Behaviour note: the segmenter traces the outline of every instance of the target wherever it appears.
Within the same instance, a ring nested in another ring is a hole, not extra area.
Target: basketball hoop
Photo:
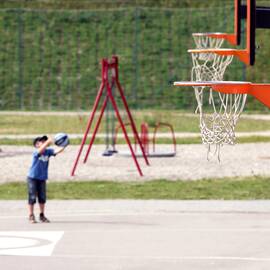
[[[226,69],[233,59],[233,54],[227,54],[226,55],[220,54],[213,53],[213,49],[196,49],[192,50],[188,50],[192,57],[193,66],[191,74],[191,81],[222,81]]]
[[[192,35],[197,49],[214,48],[220,48],[222,45],[224,41],[224,39],[222,38],[217,38],[213,37],[213,34],[215,33],[193,33]],[[220,34],[222,33],[218,33],[216,34]]]
[[[245,106],[246,96],[237,94],[229,95],[212,91],[211,84],[196,84],[196,82],[215,81],[222,81],[227,67],[232,61],[234,55],[229,53],[227,54],[219,54],[212,52],[222,49],[196,49],[194,50],[189,50],[192,56],[193,67],[191,73],[191,81],[194,81],[193,86],[198,106],[195,112],[200,114],[200,127],[202,143],[208,145],[207,159],[210,160],[210,155],[215,156],[215,154],[220,162],[220,147],[224,144],[235,144],[235,127],[240,114]],[[203,111],[203,105],[207,103],[213,108],[209,111]]]
[[[210,154],[217,155],[219,162],[220,160],[220,148],[223,144],[234,145],[236,140],[235,132],[235,128],[240,115],[244,108],[246,100],[246,94],[226,94],[213,91],[211,87],[205,90],[203,95],[201,90],[199,89],[203,87],[194,86],[196,97],[198,104],[198,108],[200,115],[200,127],[202,140],[203,144],[208,145],[208,160]],[[203,102],[208,99],[209,105],[212,105],[212,112],[208,113],[203,110]],[[214,150],[210,146],[214,146]]]
[[[217,48],[211,48],[207,49],[191,49],[187,51],[192,54],[192,56],[197,54],[200,60],[209,61],[215,59],[215,55],[219,59],[227,59],[227,58],[231,59],[234,57],[238,58],[240,61],[247,65],[250,65],[250,50],[248,49],[243,49],[241,50],[237,49]]]
[[[226,39],[231,45],[239,45],[238,42],[238,35],[237,33],[233,34],[222,33],[216,32],[211,32],[207,33],[193,33],[192,35],[197,49],[220,49]]]
[[[198,110],[200,114],[200,127],[202,143],[208,145],[207,159],[210,159],[210,156],[216,156],[220,162],[220,147],[225,144],[234,145],[236,140],[235,129],[237,122],[244,108],[247,96],[247,92],[233,91],[235,92],[229,91],[236,83],[242,87],[247,85],[243,82],[232,82],[215,81],[209,82],[175,82],[174,85],[179,86],[192,86],[195,91],[196,98],[198,105]],[[229,90],[222,92],[218,91],[220,85],[227,84]],[[211,108],[212,109],[203,109],[207,101]]]
[[[234,32],[229,34],[227,33],[214,32],[202,33],[193,33],[192,35],[197,49],[216,48],[220,48],[225,40],[231,44],[231,45],[235,46],[240,44],[240,40],[241,18],[241,0],[234,0]]]
[[[194,38],[198,40],[196,45],[197,49],[187,51],[192,54],[192,57],[203,61],[207,62],[215,60],[215,61],[221,63],[226,63],[232,60],[233,56],[234,56],[247,65],[254,65],[255,53],[254,45],[255,41],[255,18],[254,5],[256,8],[255,0],[247,0],[246,13],[247,13],[246,20],[246,49],[240,49],[220,48],[221,41],[213,41],[216,40],[226,40],[235,45],[239,44],[240,34],[239,27],[240,23],[239,8],[241,1],[235,0],[235,29],[234,34],[218,33],[196,33]],[[211,79],[212,80],[222,80],[222,77],[218,76],[220,77]],[[215,66],[213,66],[212,70],[215,70]],[[218,70],[222,70],[221,66]],[[207,78],[203,80],[208,80]]]
[[[234,34],[216,33],[197,33],[192,35],[198,49],[188,50],[192,56],[193,66],[191,74],[192,82],[175,82],[174,85],[179,86],[191,86],[195,89],[195,94],[198,106],[196,110],[200,112],[200,126],[202,142],[208,146],[208,159],[210,154],[216,154],[220,161],[220,147],[224,144],[234,144],[236,139],[235,134],[235,128],[240,115],[244,108],[247,96],[247,94],[251,94],[263,103],[270,107],[270,96],[269,92],[270,88],[270,84],[253,84],[245,82],[224,82],[223,77],[227,67],[235,57],[247,65],[253,65],[255,60],[255,41],[256,19],[256,0],[247,0],[246,11],[246,49],[228,49],[220,48],[224,40],[226,40],[233,45],[239,45],[240,41],[240,29],[241,15],[243,12],[243,5],[240,9],[241,4],[241,0],[235,0]],[[207,102],[210,106],[211,110],[203,108]],[[210,149],[214,144],[215,150]]]
[[[199,85],[201,86],[193,86],[198,105],[195,113],[199,111],[201,118],[201,126],[202,138],[205,130],[206,138],[213,136],[216,137],[214,134],[208,132],[208,127],[213,126],[210,130],[214,130],[223,135],[227,134],[226,138],[220,140],[227,144],[234,144],[229,141],[235,141],[234,134],[234,130],[235,124],[231,124],[237,120],[237,108],[241,107],[241,103],[245,104],[246,97],[240,96],[237,94],[233,96],[228,96],[218,93],[213,94],[212,88],[210,88],[206,95],[204,91],[205,86]],[[228,66],[232,61],[235,56],[248,65],[250,55],[248,50],[225,49],[219,48],[221,49],[198,49],[188,50],[192,56],[193,66],[191,74],[191,80],[195,82],[216,81],[223,81],[224,74]],[[199,105],[206,101],[206,96],[208,96],[208,103],[213,106],[213,115],[210,117],[202,117],[202,107]],[[235,110],[235,115],[228,114],[227,110],[231,111],[231,109]],[[214,141],[218,141],[215,137]],[[206,125],[203,123],[209,123]],[[229,102],[230,106],[227,105]]]

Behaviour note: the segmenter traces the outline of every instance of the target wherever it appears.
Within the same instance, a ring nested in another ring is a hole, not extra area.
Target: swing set
[[[128,145],[130,152],[140,176],[143,176],[143,174],[139,164],[128,134],[119,109],[113,93],[113,90],[115,87],[119,94],[126,113],[128,117],[134,137],[138,143],[146,165],[150,165],[146,154],[140,138],[137,131],[136,126],[128,106],[126,98],[124,94],[123,89],[120,83],[118,73],[118,56],[112,56],[111,60],[107,59],[102,59],[101,63],[102,69],[102,79],[93,107],[92,111],[89,117],[86,129],[81,143],[79,149],[78,153],[72,168],[71,176],[74,176],[85,144],[95,116],[103,95],[105,96],[101,107],[99,116],[98,117],[92,134],[90,140],[83,162],[86,163],[97,134],[104,112],[109,102],[111,102],[112,107],[123,132],[126,142]]]

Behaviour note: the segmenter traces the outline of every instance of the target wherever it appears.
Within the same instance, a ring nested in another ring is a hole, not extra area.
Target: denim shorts
[[[38,202],[43,205],[46,201],[46,181],[30,178],[28,176],[27,180],[28,186],[28,203],[32,205],[36,203],[36,197],[38,198]]]

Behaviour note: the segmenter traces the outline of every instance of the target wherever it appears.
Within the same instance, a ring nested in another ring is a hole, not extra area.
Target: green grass
[[[160,8],[134,7],[116,8],[109,10],[82,9],[78,10],[64,9],[65,5],[61,1],[57,1],[62,10],[28,10],[0,9],[0,32],[1,36],[0,51],[0,110],[72,110],[87,109],[93,104],[100,81],[100,59],[115,54],[119,56],[119,76],[129,103],[132,108],[172,109],[195,109],[195,99],[192,89],[181,90],[173,86],[173,82],[177,80],[189,80],[192,62],[187,50],[195,46],[190,34],[200,31],[220,31],[229,33],[233,31],[233,0],[225,4],[212,0],[217,3],[219,7],[211,7],[207,0],[207,7],[203,1],[196,1],[195,6],[199,4],[203,8],[175,8],[167,9]],[[250,81],[267,82],[269,66],[269,52],[266,47],[256,53],[256,64],[257,68],[247,69],[247,77],[243,63],[234,60],[226,72],[226,80],[241,80],[245,78]],[[256,35],[261,44],[267,44],[269,39],[269,33],[257,31]],[[250,109],[263,109],[251,98],[246,106]],[[174,0],[174,6],[191,6],[193,1],[189,0],[190,5],[185,5],[183,1]],[[24,1],[24,5],[36,7],[37,1]],[[67,1],[71,3],[81,3],[86,1]],[[38,1],[43,2],[45,9],[48,1]],[[168,1],[160,1],[165,5]],[[130,3],[135,1],[124,1]]]
[[[0,115],[0,135],[11,134],[53,134],[58,132],[75,133],[84,133],[87,124],[88,116],[79,113],[76,115],[69,116],[57,115],[54,116],[50,115],[43,116],[37,115],[11,115],[6,114]],[[150,112],[146,110],[138,111],[133,110],[133,114],[138,130],[140,127],[141,123],[146,122],[149,126],[149,132],[153,132],[155,124],[160,121],[172,124],[175,132],[192,132],[196,133],[199,132],[199,115],[185,114],[181,112],[164,110],[154,110]],[[238,121],[236,128],[237,133],[238,132],[265,131],[270,129],[270,121],[264,120],[245,119],[243,118]],[[105,119],[104,117],[99,132],[105,132]],[[169,132],[169,129],[164,127],[159,130],[159,132]],[[124,122],[127,122],[127,118],[124,116]],[[127,131],[131,131],[129,127]]]
[[[53,9],[91,9],[118,8],[139,6],[144,7],[166,7],[170,8],[193,7],[205,7],[205,4],[198,0],[182,0],[181,3],[177,0],[171,0],[167,1],[159,0],[138,0],[134,1],[124,0],[105,0],[101,1],[93,0],[79,0],[75,1],[63,0],[37,0],[33,1],[25,0],[15,0],[11,1],[4,1],[0,2],[0,8],[15,8],[22,7],[26,8]],[[208,0],[207,6],[212,6],[221,5],[220,1],[212,0]]]
[[[1,37],[0,50],[0,110],[86,110],[93,104],[100,81],[100,59],[115,54],[119,56],[119,75],[131,108],[174,109],[194,109],[194,94],[190,88],[182,90],[173,86],[173,82],[177,80],[190,80],[192,60],[186,49],[195,47],[191,36],[192,32],[201,32],[210,31],[231,33],[233,29],[233,1],[225,1],[208,0],[206,6],[206,1],[192,0],[148,0],[130,1],[126,0],[114,1],[73,1],[41,0],[33,1],[21,0],[9,1],[0,2],[0,33]],[[225,80],[246,80],[254,82],[269,82],[269,53],[268,49],[270,32],[259,28],[256,32],[256,40],[261,49],[256,51],[256,67],[246,67],[235,59],[225,73]],[[250,110],[267,110],[253,98],[249,96],[246,108]]]
[[[161,199],[184,200],[212,199],[223,200],[243,200],[270,199],[270,178],[254,177],[244,178],[224,178],[216,180],[210,179],[195,181],[167,181],[163,180],[144,182],[109,182],[105,181],[85,182],[67,182],[63,183],[50,181],[48,183],[48,198],[51,199]],[[26,187],[26,183],[9,183],[0,185],[0,199],[7,199],[12,200],[26,199],[27,195]]]
[[[25,134],[48,133],[56,133],[60,131],[64,131],[68,133],[84,133],[87,124],[88,116],[78,113],[77,115],[67,116],[59,115],[55,116],[49,115],[44,116],[34,115],[1,115],[0,120],[0,134]],[[149,126],[149,132],[153,132],[154,126],[157,122],[167,122],[173,125],[175,132],[199,132],[199,119],[197,115],[189,116],[179,112],[163,110],[164,111],[137,111],[133,110],[132,114],[139,129],[141,123],[146,122]],[[104,117],[99,130],[101,132],[105,132],[105,125],[106,119]],[[259,128],[270,128],[270,122],[264,121]],[[169,132],[168,128],[160,128],[160,132]],[[123,117],[124,122],[128,122],[126,116]],[[256,128],[255,121],[253,127]],[[116,125],[118,125],[117,121]]]
[[[88,117],[81,114],[65,116],[61,115],[48,115],[44,116],[36,115],[18,115],[10,114],[2,114],[0,117],[0,135],[7,135],[48,134],[55,134],[59,132],[74,133],[84,134]],[[139,130],[141,122],[147,122],[149,125],[149,132],[153,132],[155,123],[160,121],[172,124],[175,132],[184,132],[199,133],[199,120],[197,115],[187,114],[182,112],[161,110],[157,110],[151,111],[144,110],[140,111],[133,111],[136,124]],[[243,118],[238,121],[236,132],[248,132],[265,131],[270,130],[270,121],[264,120],[245,119]],[[0,141],[0,145],[32,145],[32,139],[18,139],[2,138]],[[264,136],[251,136],[247,137],[237,138],[237,143],[245,143],[268,142],[270,141],[270,137]],[[199,137],[192,137],[176,138],[177,144],[197,144],[201,143],[201,138]],[[173,140],[166,138],[159,138],[155,143],[162,144],[171,144]],[[95,144],[104,144],[105,139],[96,137]],[[76,145],[81,144],[81,139],[71,139],[71,144]],[[99,131],[99,133],[105,132],[105,120],[104,118]],[[157,133],[168,132],[170,131],[166,128],[161,128]],[[121,144],[126,143],[124,139],[118,138],[117,144]],[[132,132],[128,126],[128,132]],[[118,133],[122,133],[121,129]]]
[[[270,142],[270,137],[264,136],[249,136],[251,137],[246,137],[238,138],[237,141],[239,143],[255,143]]]

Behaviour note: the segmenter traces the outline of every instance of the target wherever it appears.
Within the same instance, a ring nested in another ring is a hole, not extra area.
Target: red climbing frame
[[[143,145],[145,152],[148,157],[149,154],[149,146],[148,125],[147,123],[142,123],[141,126],[141,141]]]
[[[90,129],[98,106],[105,89],[106,94],[100,112],[96,125],[92,134],[86,154],[84,159],[84,163],[86,163],[97,133],[101,121],[108,101],[111,101],[113,109],[122,129],[127,143],[131,152],[134,161],[140,176],[143,176],[142,172],[129,138],[124,124],[121,117],[117,104],[114,97],[112,93],[112,86],[116,85],[120,95],[122,101],[130,122],[131,127],[135,137],[138,142],[140,147],[143,154],[144,159],[147,165],[149,165],[149,163],[142,144],[140,139],[133,119],[126,100],[123,90],[119,81],[118,74],[118,56],[113,56],[110,62],[108,59],[103,59],[101,63],[102,65],[102,81],[95,100],[93,108],[88,121],[86,129],[75,161],[70,175],[74,176],[78,163]],[[109,76],[109,72],[111,72],[111,77]]]
[[[162,122],[158,122],[155,127],[153,137],[153,152],[155,152],[156,140],[156,135],[159,128],[163,126],[164,127],[168,127],[170,129],[172,136],[174,151],[175,155],[176,153],[176,145],[177,145],[174,131],[173,126],[171,124]]]
[[[158,122],[155,126],[152,140],[149,137],[149,127],[147,123],[142,123],[141,126],[141,134],[140,138],[146,155],[148,156],[146,157],[170,157],[175,156],[177,151],[176,148],[176,140],[174,130],[172,125],[168,123],[160,122]],[[161,153],[157,153],[156,150],[156,143],[157,131],[162,127],[166,127],[170,129],[172,137],[173,148],[173,152]],[[117,138],[118,132],[121,127],[119,124],[115,129],[114,136],[113,141],[114,139],[114,147],[117,143]],[[137,141],[135,135],[134,138],[134,143],[135,153],[137,149]],[[152,141],[152,151],[150,151],[149,146],[149,145],[151,141]],[[125,127],[130,126],[130,123],[124,123]]]

